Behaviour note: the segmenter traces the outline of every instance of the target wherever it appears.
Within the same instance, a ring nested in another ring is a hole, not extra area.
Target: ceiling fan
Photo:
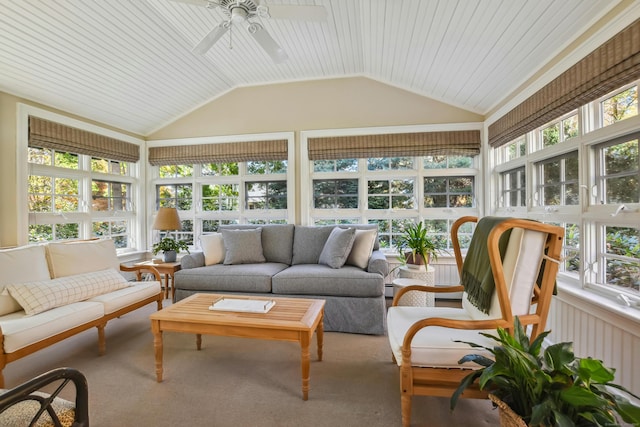
[[[301,5],[270,5],[262,4],[261,0],[172,0],[179,2],[192,4],[211,9],[219,8],[226,15],[227,19],[220,23],[204,36],[198,44],[191,50],[195,53],[204,54],[209,51],[218,40],[234,25],[246,24],[246,30],[272,59],[276,63],[282,63],[288,59],[287,54],[270,35],[259,22],[251,19],[257,18],[274,19],[284,19],[308,21],[321,21],[326,20],[326,10],[324,6]]]

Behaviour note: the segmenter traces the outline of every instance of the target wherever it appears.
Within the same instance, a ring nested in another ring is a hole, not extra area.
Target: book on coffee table
[[[216,311],[232,311],[239,312],[262,313],[267,313],[275,304],[275,300],[263,300],[241,299],[230,299],[220,298],[213,303],[209,308],[209,310]]]

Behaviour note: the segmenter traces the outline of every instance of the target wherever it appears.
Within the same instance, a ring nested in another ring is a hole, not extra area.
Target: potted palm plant
[[[513,336],[500,327],[497,331],[497,336],[485,333],[483,335],[497,342],[493,349],[472,343],[466,343],[473,347],[485,349],[492,353],[495,360],[476,354],[470,354],[463,357],[458,363],[474,362],[482,366],[464,378],[451,398],[451,409],[454,409],[460,394],[475,381],[479,380],[479,387],[490,391],[490,397],[501,410],[501,426],[608,426],[619,425],[616,416],[633,425],[640,425],[640,408],[629,401],[622,393],[639,398],[623,387],[613,383],[615,370],[604,366],[601,361],[590,358],[576,358],[573,352],[572,343],[566,342],[550,345],[541,353],[543,341],[550,331],[543,332],[531,344],[524,328],[516,317]]]
[[[427,229],[423,225],[422,221],[406,226],[403,232],[396,241],[395,245],[399,253],[400,259],[403,264],[428,265],[431,258],[437,261],[437,248],[435,242],[429,238]]]
[[[156,243],[152,247],[152,253],[155,255],[161,251],[163,252],[163,258],[164,262],[175,262],[177,258],[177,253],[181,250],[186,250],[189,254],[188,246],[187,242],[182,240],[175,240],[169,237],[165,237]]]

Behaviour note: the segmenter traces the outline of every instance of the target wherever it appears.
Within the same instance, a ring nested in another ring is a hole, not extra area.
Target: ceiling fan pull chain
[[[229,50],[231,50],[233,49],[232,44],[232,27],[230,24],[229,29]]]

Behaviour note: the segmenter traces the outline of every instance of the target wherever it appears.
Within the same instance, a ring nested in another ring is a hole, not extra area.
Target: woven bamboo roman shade
[[[543,125],[624,85],[640,78],[640,18],[609,40],[488,127],[489,143],[492,147],[501,146],[517,138],[538,127]]]
[[[275,160],[284,160],[288,159],[287,140],[272,140],[210,144],[176,146],[154,147],[149,147],[149,164],[156,166],[182,164],[202,164],[206,163],[256,161]]]
[[[386,134],[308,138],[308,154],[310,160],[322,160],[348,158],[396,157],[415,156],[442,155],[459,155],[472,156],[480,153],[480,130],[465,130],[463,131],[450,131]]]
[[[136,162],[140,159],[139,146],[128,142],[75,128],[29,115],[29,133],[28,146],[33,147],[46,148],[64,152],[68,152],[121,161]]]

